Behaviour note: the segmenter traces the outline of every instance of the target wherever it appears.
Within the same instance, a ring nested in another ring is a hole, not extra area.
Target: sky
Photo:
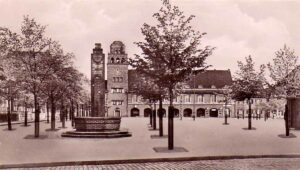
[[[156,20],[151,16],[160,9],[162,2],[159,0],[42,0],[0,0],[0,27],[7,27],[16,32],[19,32],[22,20],[24,15],[28,15],[43,25],[47,25],[46,35],[60,42],[66,52],[73,52],[76,56],[74,63],[75,66],[88,77],[90,77],[90,56],[95,43],[101,43],[106,55],[109,51],[109,47],[112,42],[117,40],[124,42],[129,58],[141,52],[133,42],[143,41],[143,37],[140,30],[144,22],[152,25],[156,24]],[[202,47],[209,45],[210,46],[216,47],[212,55],[208,57],[206,63],[213,66],[209,69],[218,69],[225,70],[230,69],[233,76],[237,69],[237,61],[244,61],[247,56],[252,55],[256,65],[265,64],[272,61],[276,52],[286,44],[290,48],[295,50],[296,55],[300,55],[300,24],[299,20],[300,12],[300,0],[296,1],[244,0],[240,1],[210,0],[170,0],[171,4],[178,6],[183,11],[186,16],[191,15],[196,15],[191,24],[194,29],[208,34],[202,39]]]

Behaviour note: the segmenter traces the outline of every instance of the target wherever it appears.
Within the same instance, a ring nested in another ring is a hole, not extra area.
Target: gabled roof
[[[204,88],[212,88],[212,86],[215,86],[215,88],[222,88],[226,85],[231,85],[232,83],[232,78],[230,70],[206,70],[206,71],[199,73],[195,75],[195,80],[194,82],[194,77],[192,74],[189,79],[189,80],[185,83],[189,85],[189,88],[197,88],[200,86],[202,86]],[[132,91],[137,83],[141,80],[141,76],[138,74],[136,70],[128,70],[128,81],[129,91]]]
[[[195,80],[193,74],[190,78],[186,83],[188,84],[190,88],[197,88],[200,86],[202,86],[204,88],[212,88],[212,86],[215,86],[215,88],[222,88],[226,85],[231,85],[232,83],[232,78],[230,70],[206,70],[203,72],[201,72],[195,75]]]

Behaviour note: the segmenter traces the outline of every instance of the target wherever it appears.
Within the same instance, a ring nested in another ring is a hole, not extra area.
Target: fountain
[[[91,56],[91,115],[88,117],[78,117],[74,118],[75,126],[76,130],[64,132],[61,137],[68,137],[91,138],[105,138],[128,137],[132,134],[125,129],[120,129],[121,118],[120,116],[114,117],[110,117],[106,114],[107,110],[106,102],[108,93],[107,92],[107,87],[105,79],[105,56],[101,47],[101,43],[96,43]]]

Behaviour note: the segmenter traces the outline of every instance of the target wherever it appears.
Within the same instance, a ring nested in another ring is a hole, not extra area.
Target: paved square
[[[60,136],[62,132],[70,130],[70,121],[65,125],[69,128],[56,131],[46,131],[51,125],[44,122],[41,123],[41,135],[46,135],[46,138],[42,140],[30,139],[24,139],[27,135],[32,135],[34,131],[34,126],[24,127],[20,125],[13,125],[14,131],[6,131],[6,126],[0,126],[0,164],[32,163],[49,162],[81,161],[102,160],[131,159],[184,157],[195,156],[214,156],[237,155],[260,155],[283,154],[300,154],[300,131],[290,130],[296,136],[293,138],[284,138],[278,137],[285,132],[283,119],[269,119],[266,123],[263,119],[259,120],[253,120],[253,126],[257,130],[242,130],[247,127],[247,119],[228,119],[229,125],[223,125],[224,120],[221,118],[197,118],[194,122],[192,118],[174,119],[174,143],[175,147],[185,147],[190,152],[161,153],[157,153],[152,149],[155,147],[167,147],[167,138],[157,139],[151,139],[150,135],[158,135],[159,131],[148,131],[149,118],[122,118],[121,128],[128,128],[133,135],[129,138],[107,139],[92,139],[64,138]],[[164,119],[164,132],[167,132],[167,119]],[[57,121],[57,128],[62,124]]]

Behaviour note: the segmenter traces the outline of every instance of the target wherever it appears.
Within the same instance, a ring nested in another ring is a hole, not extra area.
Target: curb
[[[220,160],[241,159],[248,159],[269,158],[300,158],[300,154],[288,154],[286,155],[244,155],[222,156],[214,156],[192,157],[188,157],[166,158],[159,158],[141,159],[137,159],[115,160],[104,160],[84,161],[80,161],[58,162],[54,162],[38,163],[34,163],[12,164],[6,164],[0,165],[0,169],[17,168],[32,168],[47,167],[68,166],[90,165],[98,165],[119,164],[140,163],[145,163],[166,162],[172,162],[191,161],[212,160]]]

